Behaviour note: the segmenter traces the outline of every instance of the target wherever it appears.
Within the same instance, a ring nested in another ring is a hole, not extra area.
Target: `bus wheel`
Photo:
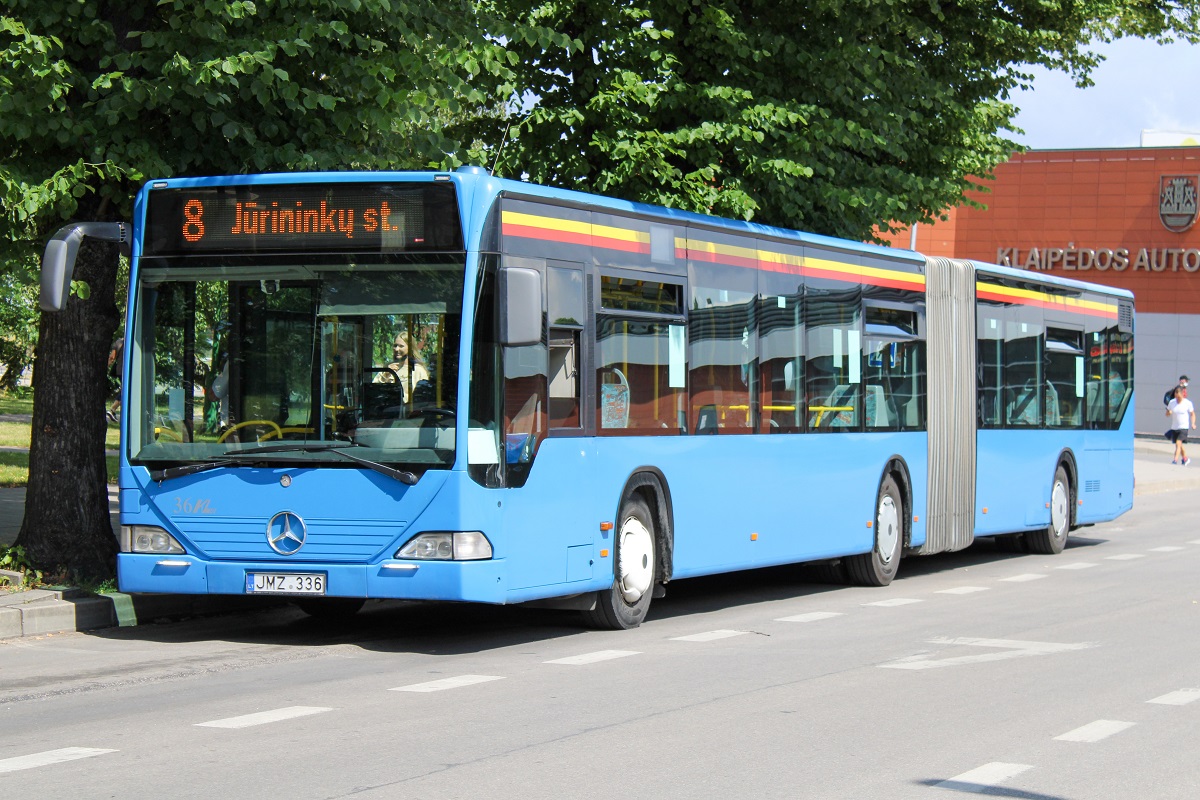
[[[887,586],[896,574],[903,546],[903,529],[904,509],[901,494],[893,478],[889,474],[881,483],[878,495],[874,527],[875,535],[874,547],[869,553],[852,556],[844,560],[850,579],[856,584],[868,586]]]
[[[365,605],[365,598],[341,597],[328,597],[324,598],[311,598],[294,600],[293,603],[302,611],[315,619],[325,621],[344,620],[354,616]]]
[[[619,516],[620,521],[615,542],[615,575],[610,588],[597,592],[595,608],[584,613],[585,620],[590,627],[612,630],[629,629],[640,625],[650,605],[656,571],[655,528],[651,510],[644,499],[634,494],[623,502]]]
[[[1024,537],[1031,552],[1045,554],[1057,554],[1062,552],[1069,534],[1070,524],[1071,498],[1072,494],[1070,480],[1064,467],[1059,464],[1055,474],[1051,497],[1051,519],[1049,525],[1044,530],[1027,532]]]

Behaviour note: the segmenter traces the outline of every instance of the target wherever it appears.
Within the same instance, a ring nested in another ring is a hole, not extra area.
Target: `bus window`
[[[1005,422],[1009,427],[1040,427],[1043,417],[1043,361],[1042,357],[1044,340],[1040,321],[1020,319],[1006,319],[1005,324],[1006,331],[1003,368],[1004,382]],[[1020,309],[1008,308],[1007,313],[1017,313]]]
[[[810,429],[822,431],[851,431],[860,429],[862,420],[862,337],[860,325],[859,288],[818,290],[813,281],[809,286],[810,296],[806,298],[805,315],[808,326],[806,333],[806,380],[808,423]]]
[[[601,435],[654,435],[679,434],[686,424],[685,394],[686,368],[685,332],[682,324],[682,287],[678,285],[607,276],[601,276],[601,313],[597,320],[595,352],[598,430]],[[668,314],[675,315],[675,319],[663,318]],[[627,316],[621,310],[634,313]]]
[[[695,264],[692,268],[688,326],[690,407],[694,432],[700,434],[731,433],[750,433],[753,429],[753,384],[756,374],[754,311],[754,273],[747,270],[713,265]]]
[[[918,312],[907,308],[870,304],[866,306],[864,319],[867,336],[864,366],[863,420],[867,429],[893,430],[902,429],[920,429],[923,425],[923,414],[924,345],[918,338]]]
[[[547,270],[547,303],[549,319],[549,424],[551,428],[578,428],[582,425],[580,403],[580,344],[585,316],[583,274],[581,270],[550,266]]]
[[[1083,427],[1083,402],[1085,394],[1085,362],[1082,344],[1083,335],[1081,331],[1074,331],[1048,327],[1046,335],[1046,417],[1048,426]]]
[[[1109,357],[1106,382],[1109,428],[1119,428],[1129,405],[1133,391],[1133,334],[1128,332],[1122,332],[1115,328],[1110,328],[1107,332],[1108,353]]]
[[[759,432],[776,433],[799,432],[804,430],[804,376],[805,372],[802,309],[802,289],[795,276],[764,273],[760,275],[761,295],[758,314],[759,328],[761,408]]]
[[[981,428],[1001,428],[1003,422],[1004,404],[1002,400],[1004,342],[1002,332],[1002,320],[994,315],[988,315],[984,306],[979,309],[978,326],[978,349],[977,354],[979,422]]]

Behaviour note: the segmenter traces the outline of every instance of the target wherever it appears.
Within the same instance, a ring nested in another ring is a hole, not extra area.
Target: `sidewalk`
[[[116,593],[100,596],[89,595],[74,589],[43,589],[9,592],[0,589],[0,639],[60,632],[133,625],[163,617],[195,615],[250,608],[246,598],[237,596],[131,595]],[[1173,446],[1161,437],[1136,439],[1134,456],[1135,496],[1178,490],[1200,490],[1200,454],[1192,466],[1185,468],[1170,463]],[[24,513],[25,489],[0,489],[0,545],[11,545],[18,535]],[[109,499],[114,531],[118,525],[116,486],[109,486]]]

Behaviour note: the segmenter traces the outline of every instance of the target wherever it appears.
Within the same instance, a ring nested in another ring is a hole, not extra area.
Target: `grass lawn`
[[[27,485],[29,457],[27,452],[0,452],[0,488],[22,487]],[[31,439],[31,427],[29,423],[19,422],[0,422],[0,447],[29,448]],[[18,398],[6,393],[0,393],[0,414],[32,414],[32,398]],[[110,422],[107,427],[105,445],[107,450],[116,450],[119,446],[119,432],[115,423]],[[116,484],[118,458],[114,456],[105,456],[109,483]]]
[[[0,451],[0,488],[6,488],[25,487],[28,482],[29,457],[27,453],[19,452],[6,452]],[[106,456],[107,483],[115,485],[117,481],[118,461],[117,456]]]
[[[23,414],[27,415],[32,414],[33,401],[32,397],[20,398],[7,393],[0,393],[0,414]]]

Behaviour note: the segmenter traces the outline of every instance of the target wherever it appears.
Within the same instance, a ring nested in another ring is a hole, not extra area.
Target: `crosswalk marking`
[[[585,665],[639,654],[639,651],[608,650],[603,650],[564,658],[551,660],[544,662],[550,664],[575,665]]]
[[[1000,762],[992,762],[936,784],[936,788],[952,789],[963,792],[974,793],[991,793],[996,784],[1016,776],[1032,768],[1028,765]]]
[[[1164,553],[1169,552],[1176,552],[1185,549],[1185,548],[1178,546],[1159,546],[1161,547],[1150,548],[1150,552],[1160,552]]]
[[[1044,574],[1040,573],[1026,573],[1000,579],[1001,581],[1010,582],[1027,582],[1042,579],[1048,576]]]
[[[1120,560],[1118,561],[1139,559],[1145,556],[1142,554],[1127,553],[1125,554],[1121,554],[1104,557],[1108,560]]]
[[[675,637],[670,637],[675,641],[706,642],[718,640],[743,635],[747,631],[728,630],[722,629],[707,632]]]
[[[1095,563],[1089,562],[1074,562],[1076,563],[1067,564],[1054,567],[1055,569],[1062,570],[1080,570],[1090,568],[1097,566]]]
[[[1179,690],[1145,701],[1149,703],[1171,705],[1185,705],[1200,699],[1200,689],[1191,688]]]
[[[987,591],[988,587],[970,586],[961,586],[948,589],[938,590],[934,593],[942,593],[956,595],[962,595],[980,592]]]
[[[294,706],[200,723],[195,724],[199,727],[205,727],[229,729],[237,729],[251,727],[331,711],[331,708],[321,707]]]
[[[843,613],[839,612],[818,611],[799,614],[776,619],[775,621],[784,622],[809,622],[818,621],[844,615]]]
[[[888,607],[895,607],[923,602],[922,600],[910,598],[894,598],[862,604],[865,606]]]
[[[1092,743],[1106,738],[1134,726],[1135,723],[1129,722],[1109,720],[1098,720],[1053,738],[1057,740]]]
[[[398,691],[426,693],[446,690],[484,683],[503,679],[503,676],[497,676],[467,674],[463,675],[393,688],[389,691]]]
[[[69,747],[0,760],[0,774],[44,766],[116,752],[116,750],[108,749],[73,747]]]
[[[988,648],[992,651],[976,655],[959,656],[944,658],[931,658],[926,655],[907,656],[887,663],[876,665],[882,668],[914,670],[930,669],[1007,660],[1017,658],[1066,652],[1094,647],[1094,643],[1059,643],[965,637],[952,638],[941,638],[930,640],[931,644],[954,646],[974,646]]]

